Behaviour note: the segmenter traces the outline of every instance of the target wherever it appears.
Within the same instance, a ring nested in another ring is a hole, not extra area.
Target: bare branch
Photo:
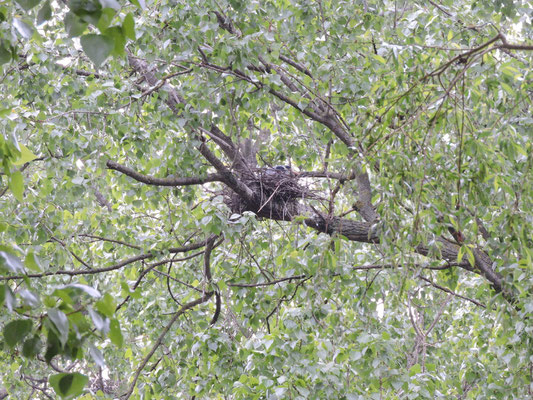
[[[282,278],[275,280],[267,282],[251,284],[241,283],[227,283],[228,288],[229,287],[243,287],[241,288],[250,287],[248,288],[257,287],[262,287],[274,285],[283,282],[307,278],[307,276],[305,275],[296,275],[294,276],[293,276]]]
[[[306,67],[299,63],[286,56],[280,54],[279,59],[281,60],[292,66],[301,72],[307,75],[312,78],[313,78],[312,74],[311,73]]]
[[[433,282],[425,277],[421,275],[418,275],[418,278],[428,283],[432,286],[447,293],[451,294],[456,297],[466,300],[473,303],[474,304],[483,308],[486,308],[486,305],[478,301],[459,294],[458,294],[450,289],[447,288],[439,285]]]
[[[253,191],[235,177],[235,176],[209,149],[204,140],[199,147],[200,153],[211,163],[219,173],[221,177],[221,180],[240,196],[248,202],[253,204],[254,200],[254,196]]]
[[[97,240],[110,242],[113,243],[119,244],[132,248],[133,248],[138,250],[142,248],[139,246],[130,244],[119,240],[102,237],[97,235],[87,234],[79,234],[78,237],[85,237]]]
[[[106,162],[107,169],[115,170],[124,174],[138,181],[149,185],[162,186],[178,186],[199,185],[211,182],[222,181],[222,178],[220,174],[210,174],[205,177],[177,177],[159,178],[147,175],[144,175],[137,172],[130,168],[110,160]]]

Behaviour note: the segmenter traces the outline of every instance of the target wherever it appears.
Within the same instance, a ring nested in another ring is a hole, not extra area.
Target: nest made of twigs
[[[244,172],[240,173],[240,179],[244,183],[254,192],[254,202],[251,204],[234,193],[228,190],[225,194],[226,202],[229,206],[232,212],[240,214],[245,211],[251,211],[262,217],[267,217],[273,219],[290,220],[299,213],[299,200],[306,199],[316,198],[315,194],[307,187],[300,184],[297,174],[286,170],[279,170],[271,168],[257,168]]]

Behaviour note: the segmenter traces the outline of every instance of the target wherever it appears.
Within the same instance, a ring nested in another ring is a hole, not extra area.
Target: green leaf
[[[465,246],[465,248],[467,256],[469,262],[472,267],[475,267],[475,257],[471,248],[467,246]]]
[[[89,353],[96,364],[97,365],[102,368],[105,366],[105,361],[102,352],[95,346],[91,343],[89,346]]]
[[[30,151],[25,145],[21,144],[19,144],[20,150],[20,155],[18,159],[14,161],[13,162],[14,165],[22,165],[33,160],[37,158],[37,156]]]
[[[102,299],[98,301],[95,305],[97,310],[102,314],[108,317],[112,317],[114,313],[116,308],[116,304],[112,296],[108,293],[106,293]]]
[[[454,268],[449,268],[442,270],[438,271],[438,275],[445,281],[447,285],[451,290],[455,290],[457,286],[459,275],[456,269]]]
[[[91,307],[88,307],[88,311],[89,315],[91,318],[96,329],[103,333],[107,333],[109,329],[109,320],[108,318],[104,318],[96,311]]]
[[[18,171],[14,171],[10,176],[9,183],[9,187],[15,197],[19,202],[23,202],[24,185],[22,172]]]
[[[57,395],[58,395],[63,399],[72,399],[81,394],[84,388],[87,384],[89,379],[85,375],[78,373],[60,373],[49,377],[49,383],[53,388]]]
[[[94,34],[89,34],[81,37],[80,40],[83,49],[87,55],[95,65],[98,68],[112,52],[114,48],[115,44],[113,39],[107,36]]]
[[[9,47],[4,41],[0,41],[0,65],[2,65],[11,61],[12,57],[12,55],[11,51]]]
[[[385,65],[387,64],[387,63],[386,59],[381,56],[380,56],[376,54],[374,54],[373,57],[381,63]]]
[[[29,269],[36,272],[40,272],[41,270],[41,266],[40,262],[38,258],[33,252],[29,252],[26,256],[24,263],[25,266]]]
[[[4,251],[0,251],[0,266],[7,268],[7,270],[16,274],[21,274],[25,273],[25,269],[23,264],[18,257]]]
[[[70,10],[79,17],[85,22],[92,24],[96,26],[97,25],[101,15],[102,5],[100,0],[70,0],[69,5]]]
[[[104,8],[101,13],[97,26],[98,30],[103,33],[108,28],[112,21],[114,17],[115,13],[113,9],[109,8]]]
[[[42,342],[38,335],[36,335],[31,338],[28,339],[24,342],[22,352],[25,358],[33,358],[40,353],[42,346]]]
[[[420,364],[414,364],[409,370],[409,376],[413,376],[417,374],[421,373],[422,369]]]
[[[14,311],[12,310],[17,307],[17,302],[15,297],[13,293],[8,285],[4,285],[0,286],[0,304],[5,304],[9,312],[10,312]]]
[[[99,298],[103,295],[96,289],[90,286],[82,284],[74,283],[72,284],[64,285],[57,288],[53,293],[55,295],[64,298],[63,294],[66,292],[67,296],[72,293],[70,291],[79,292],[83,292],[94,298]]]
[[[88,25],[87,23],[83,21],[76,15],[72,12],[68,12],[65,17],[64,21],[65,27],[69,37],[76,37],[81,35],[87,29]]]
[[[37,17],[37,25],[40,25],[47,21],[51,19],[52,15],[52,10],[49,1],[47,0],[43,5],[39,11]]]
[[[54,356],[55,356],[61,352],[61,345],[59,339],[54,331],[50,329],[48,333],[46,353],[45,354],[45,360],[48,364],[52,360]]]
[[[128,38],[134,40],[136,39],[135,32],[135,25],[134,18],[132,13],[128,13],[124,19],[123,21],[122,28],[124,35]]]
[[[467,246],[463,245],[459,248],[457,256],[457,262],[460,263],[461,263],[462,260],[465,252],[466,247]]]
[[[146,5],[145,0],[130,0],[130,2],[143,10],[147,9],[146,8]]]
[[[112,38],[114,42],[114,47],[111,55],[120,55],[124,54],[124,50],[126,39],[122,31],[122,28],[118,26],[114,26],[106,30],[106,37]]]
[[[68,337],[69,327],[69,322],[65,314],[61,311],[57,309],[48,309],[48,317],[53,323],[57,330],[59,334],[58,338],[60,341],[63,347],[67,341]]]
[[[17,292],[18,296],[24,300],[24,304],[32,308],[34,308],[40,305],[40,301],[37,295],[27,289],[22,289]]]
[[[28,11],[40,3],[41,0],[16,0],[16,1],[24,10]]]
[[[123,344],[123,336],[120,328],[120,324],[118,320],[113,318],[110,322],[110,328],[109,337],[112,343],[116,345],[117,347],[121,348]]]
[[[9,347],[13,347],[24,339],[31,330],[33,325],[32,321],[28,319],[20,320],[13,321],[9,323],[5,326],[3,330],[4,338],[6,343]]]

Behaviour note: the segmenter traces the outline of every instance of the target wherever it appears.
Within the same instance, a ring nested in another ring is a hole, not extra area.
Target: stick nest
[[[300,184],[297,175],[291,172],[277,170],[270,168],[257,168],[240,174],[241,181],[247,185],[254,193],[255,202],[250,204],[233,192],[228,189],[225,193],[226,201],[232,212],[240,214],[245,211],[251,211],[262,217],[281,220],[290,220],[295,216],[299,214],[299,203],[300,199],[313,199],[318,197],[309,188]]]

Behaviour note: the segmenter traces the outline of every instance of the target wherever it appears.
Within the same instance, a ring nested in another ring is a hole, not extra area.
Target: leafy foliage
[[[19,0],[0,6],[0,149],[2,180],[0,191],[0,302],[2,391],[14,398],[183,398],[332,398],[347,399],[476,398],[525,399],[533,394],[533,238],[532,4],[530,0],[482,2],[472,0],[414,1],[157,1],[76,0],[64,1]],[[286,210],[279,188],[304,188]],[[269,176],[269,191],[262,189],[261,176]],[[236,197],[242,207],[233,209],[229,200]],[[274,165],[290,165],[283,174]]]

